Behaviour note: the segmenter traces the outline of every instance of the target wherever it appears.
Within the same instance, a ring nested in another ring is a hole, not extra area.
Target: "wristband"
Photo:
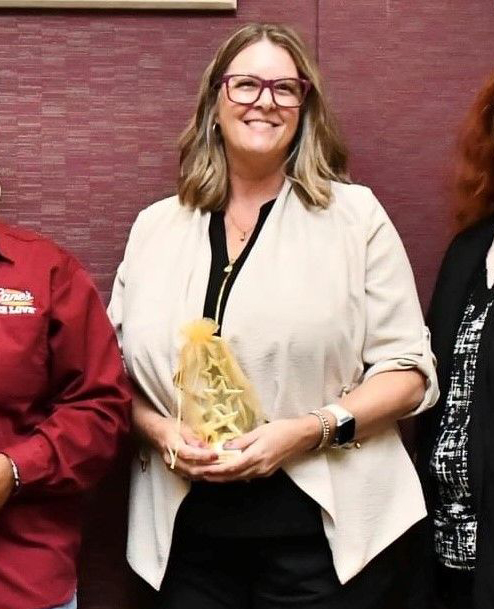
[[[334,435],[331,445],[332,448],[348,448],[357,447],[357,443],[355,441],[355,419],[353,414],[337,403],[331,403],[324,406],[324,410],[329,413],[334,417],[336,424]]]
[[[14,481],[14,488],[12,494],[14,495],[18,492],[19,492],[21,485],[21,481],[18,468],[16,464],[11,458],[6,455],[9,460],[12,470]]]

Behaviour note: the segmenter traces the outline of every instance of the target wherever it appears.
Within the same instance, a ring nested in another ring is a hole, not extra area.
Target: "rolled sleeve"
[[[366,369],[364,380],[382,372],[417,369],[423,374],[426,380],[426,391],[420,404],[405,416],[412,416],[434,405],[439,395],[435,366],[435,360],[430,347],[430,334],[424,322],[417,294],[412,270],[402,243],[386,212],[372,194],[373,211],[368,232],[365,289],[365,303],[366,327],[363,351],[363,359]]]

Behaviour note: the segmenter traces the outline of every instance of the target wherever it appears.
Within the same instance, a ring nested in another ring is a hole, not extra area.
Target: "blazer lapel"
[[[441,394],[437,405],[422,415],[418,422],[417,453],[417,467],[423,483],[426,499],[430,502],[433,488],[428,472],[429,462],[450,384],[450,377],[453,352],[457,333],[466,304],[477,274],[485,262],[485,257],[494,237],[494,215],[457,236],[448,249],[442,263],[426,319],[431,333],[431,347],[437,359],[437,373]]]
[[[494,237],[494,217],[489,217],[487,220],[459,235],[452,243],[446,254],[439,273],[436,285],[427,316],[427,322],[431,331],[432,339],[432,348],[438,360],[437,370],[443,400],[449,386],[449,377],[454,344],[457,332],[469,293],[476,276],[485,262],[485,257]]]

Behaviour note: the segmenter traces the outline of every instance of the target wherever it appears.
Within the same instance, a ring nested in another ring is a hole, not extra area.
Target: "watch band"
[[[355,431],[355,418],[350,412],[340,405],[335,403],[331,403],[324,406],[324,410],[333,415],[336,420],[335,432],[331,446],[334,448],[343,448],[360,447],[360,445],[354,441]]]

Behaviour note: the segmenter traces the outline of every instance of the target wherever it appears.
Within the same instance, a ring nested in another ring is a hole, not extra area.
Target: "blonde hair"
[[[180,154],[180,174],[178,182],[178,193],[181,204],[209,211],[223,210],[228,202],[229,188],[227,162],[221,136],[215,126],[215,112],[219,89],[218,84],[231,62],[241,50],[264,38],[285,49],[291,56],[301,77],[310,81],[311,87],[302,107],[297,131],[291,144],[290,151],[284,165],[284,171],[304,205],[327,208],[331,198],[330,180],[349,182],[346,174],[347,152],[337,128],[336,121],[323,94],[319,69],[301,39],[292,29],[282,25],[253,23],[242,27],[221,45],[202,77],[195,114],[179,140]]]

